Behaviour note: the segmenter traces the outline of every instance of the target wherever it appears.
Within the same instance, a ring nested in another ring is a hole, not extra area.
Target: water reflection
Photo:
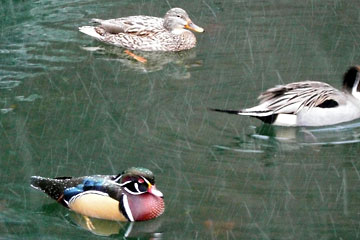
[[[19,102],[33,102],[37,100],[42,98],[43,97],[37,94],[32,94],[28,96],[15,96],[14,98],[12,97],[4,96],[0,97],[0,102],[3,106],[0,107],[0,113],[2,114],[6,114],[11,112],[18,108],[20,104]]]
[[[295,128],[280,127],[276,127],[265,125],[255,129],[257,130],[251,136],[256,139],[263,139],[267,137],[272,138],[279,142],[286,143],[295,143],[301,146],[310,145],[329,145],[344,144],[355,143],[360,142],[360,122],[354,122],[352,123],[342,124],[333,126],[310,128],[303,127]]]
[[[311,147],[315,150],[317,146],[332,145],[337,145],[359,143],[360,141],[360,122],[352,122],[350,123],[324,127],[282,127],[265,124],[258,127],[250,126],[248,134],[242,137],[234,137],[235,140],[228,146],[219,144],[214,146],[218,149],[236,151],[234,152],[262,153],[266,151],[289,151],[298,150],[304,147]]]
[[[83,47],[81,48],[87,51],[94,52],[94,54],[99,55],[97,58],[102,55],[107,60],[111,60],[113,59],[120,62],[124,66],[129,69],[142,73],[148,73],[163,70],[165,75],[170,76],[176,79],[188,79],[191,77],[191,73],[187,69],[199,67],[203,65],[203,61],[196,58],[196,50],[192,50],[177,52],[153,52],[131,51],[136,55],[146,59],[147,60],[145,63],[138,61],[132,57],[125,53],[124,48],[109,46],[103,45],[105,46],[87,47]]]
[[[8,89],[8,90],[16,87],[20,85],[21,83],[20,81],[10,80],[1,80],[1,77],[0,80],[0,89]]]
[[[101,236],[111,236],[115,235],[120,236],[127,238],[136,237],[136,238],[140,237],[148,239],[161,239],[162,233],[158,231],[162,224],[162,219],[157,219],[144,222],[121,222],[99,219],[87,217],[73,212],[71,212],[67,217],[68,220],[74,224],[96,235]]]
[[[208,219],[202,224],[204,225],[206,230],[215,238],[223,237],[230,234],[233,236],[234,236],[232,232],[234,230],[236,223],[233,221],[219,221]]]
[[[60,212],[64,211],[64,220],[73,225],[90,232],[95,235],[100,236],[114,236],[128,238],[139,238],[139,237],[147,239],[161,239],[162,237],[161,227],[163,222],[162,218],[141,222],[121,222],[101,219],[91,218],[68,210],[61,207],[56,203],[52,203],[48,204],[44,204],[40,209],[36,210],[36,212],[40,212],[44,215],[54,218],[58,218],[61,216]],[[1,208],[1,200],[0,202],[0,210]],[[76,229],[74,227],[74,232]]]

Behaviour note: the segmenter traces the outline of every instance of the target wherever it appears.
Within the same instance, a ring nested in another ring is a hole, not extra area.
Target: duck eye
[[[141,192],[146,192],[148,188],[148,185],[144,182],[138,185],[138,190]]]
[[[147,192],[148,185],[143,179],[141,183],[141,181],[137,180],[138,181],[129,182],[127,183],[123,186],[126,191],[131,194],[136,195],[138,195]]]

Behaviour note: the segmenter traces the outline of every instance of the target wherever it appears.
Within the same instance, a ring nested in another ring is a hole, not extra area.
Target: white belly
[[[313,108],[309,110],[308,109],[304,109],[297,114],[297,126],[318,126],[331,125],[349,121],[353,120],[360,117],[360,107],[350,102],[345,105],[340,106],[335,108]]]

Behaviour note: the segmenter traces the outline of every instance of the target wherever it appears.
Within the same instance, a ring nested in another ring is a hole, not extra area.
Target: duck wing
[[[81,179],[83,180],[81,183],[69,188],[65,189],[64,192],[64,198],[67,202],[76,195],[84,193],[88,191],[93,193],[95,192],[99,192],[104,193],[112,198],[117,200],[118,199],[123,195],[122,190],[120,184],[117,183],[112,180],[114,176],[97,176],[93,177],[86,177]]]
[[[55,200],[67,207],[67,204],[63,201],[65,196],[66,198],[70,198],[74,195],[80,193],[78,192],[95,189],[99,186],[93,182],[97,182],[96,179],[103,179],[105,180],[113,178],[115,176],[111,176],[95,175],[97,176],[81,177],[76,178],[70,177],[48,178],[39,176],[32,176],[30,180],[32,187],[41,191],[45,193]],[[93,180],[84,186],[84,182],[88,179]]]
[[[132,34],[140,36],[147,35],[158,32],[164,30],[163,23],[164,20],[162,18],[147,16],[132,16],[126,17],[106,20],[96,19],[92,19],[93,22],[99,23],[101,28],[102,28],[107,32],[113,34],[124,33],[128,34]]]
[[[305,108],[309,109],[314,107],[327,108],[337,107],[340,104],[346,101],[346,100],[342,92],[325,83],[312,81],[306,81],[302,82],[292,83],[285,85],[280,85],[270,89],[261,94],[258,98],[261,104],[253,108],[245,109],[248,111],[258,109],[259,112],[261,108],[265,111],[273,114],[284,113],[296,114]]]

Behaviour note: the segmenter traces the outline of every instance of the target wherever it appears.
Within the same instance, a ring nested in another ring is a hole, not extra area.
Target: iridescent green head
[[[138,178],[141,177],[146,178],[153,186],[155,183],[155,178],[153,172],[148,169],[140,167],[132,167],[122,172],[122,181],[126,181],[126,179]]]

